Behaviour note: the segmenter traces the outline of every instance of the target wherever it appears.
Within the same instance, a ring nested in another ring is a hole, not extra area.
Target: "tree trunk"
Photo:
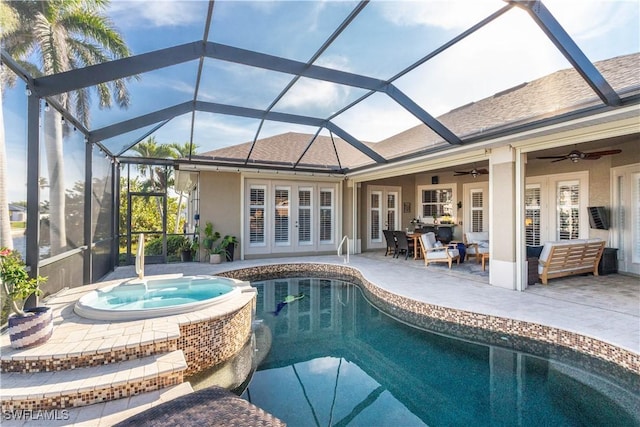
[[[181,190],[178,194],[179,196],[178,200],[178,204],[174,228],[174,232],[176,235],[179,231],[179,223],[181,208],[181,206],[183,198],[183,193]]]
[[[13,241],[11,233],[9,205],[9,201],[7,195],[7,164],[5,138],[3,112],[3,105],[0,103],[0,247],[6,247],[13,250]],[[0,82],[0,101],[2,98],[2,85]]]
[[[63,127],[60,114],[52,108],[49,112],[45,112],[44,127],[44,136],[49,182],[49,200],[50,204],[49,209],[50,255],[55,255],[60,253],[67,247],[65,208],[65,187],[64,170],[63,147]]]

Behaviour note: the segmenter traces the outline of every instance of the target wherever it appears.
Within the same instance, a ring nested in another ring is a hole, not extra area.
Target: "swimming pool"
[[[483,344],[454,338],[413,328],[391,318],[368,303],[357,286],[342,281],[316,278],[290,278],[252,282],[258,290],[257,315],[271,335],[270,350],[254,374],[242,396],[292,426],[329,425],[402,426],[421,425],[640,425],[640,378],[615,365],[582,355],[573,356],[569,350],[531,342],[531,352],[513,350],[512,337],[503,336],[504,346]],[[302,298],[288,298],[302,294]]]

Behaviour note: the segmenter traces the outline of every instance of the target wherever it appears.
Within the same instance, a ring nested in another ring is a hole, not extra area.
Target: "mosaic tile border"
[[[439,306],[414,300],[386,291],[368,280],[355,267],[329,264],[292,263],[290,264],[277,264],[253,267],[224,272],[218,275],[249,281],[264,280],[283,276],[294,277],[303,274],[351,281],[360,286],[368,299],[378,308],[395,317],[412,325],[442,333],[525,351],[531,351],[532,347],[539,346],[537,354],[548,352],[544,347],[549,344],[555,346],[561,352],[565,349],[610,362],[634,373],[640,373],[640,355],[597,339],[561,329],[540,324]],[[563,355],[554,353],[555,357]]]
[[[117,386],[106,387],[98,389],[67,394],[51,397],[43,397],[14,400],[4,400],[2,403],[2,411],[5,412],[25,410],[28,411],[43,411],[57,409],[64,409],[94,404],[137,395],[148,392],[180,384],[184,381],[184,377],[183,372],[173,372],[155,377],[125,384]]]
[[[171,352],[178,349],[178,339],[168,339],[151,343],[93,354],[65,357],[55,357],[33,360],[18,359],[2,360],[0,366],[0,372],[5,373],[17,372],[20,373],[31,373],[57,371],[88,367],[93,367],[130,360]]]
[[[180,324],[180,337],[177,344],[179,349],[183,350],[188,367],[185,373],[187,377],[205,369],[223,362],[231,358],[241,350],[251,335],[251,324],[255,310],[255,295],[251,301],[239,309],[226,315],[209,319],[204,321],[185,324]]]

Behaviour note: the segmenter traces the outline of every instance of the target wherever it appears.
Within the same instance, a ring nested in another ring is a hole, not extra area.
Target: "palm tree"
[[[166,167],[162,167],[144,164],[139,164],[138,169],[143,176],[147,178],[146,182],[143,185],[143,191],[149,191],[164,190],[170,177]],[[170,145],[164,144],[158,144],[153,136],[138,143],[131,149],[141,157],[148,158],[161,158],[163,159],[176,157],[174,151]],[[163,214],[163,209],[160,203],[160,199],[156,198],[158,211],[162,218]]]
[[[0,104],[0,247],[6,247],[13,250],[13,241],[11,233],[9,210],[9,202],[7,194],[7,169],[3,109]],[[6,35],[16,30],[19,24],[18,14],[10,6],[3,2],[0,2],[0,40]],[[2,99],[3,91],[2,89],[4,85],[12,86],[15,81],[15,76],[8,72],[3,72],[5,67],[0,72],[0,102]]]
[[[182,145],[176,143],[169,145],[175,151],[174,156],[176,158],[186,158],[190,156],[195,154],[198,147],[194,144],[190,142],[187,142]],[[179,233],[179,222],[182,202],[184,195],[184,193],[181,189],[178,193],[178,205],[176,213],[176,217],[174,229],[174,233]]]
[[[23,61],[36,60],[36,64],[27,63],[27,69],[38,69],[42,75],[50,75],[130,56],[130,52],[124,41],[111,22],[102,12],[108,7],[109,0],[26,0],[8,2],[20,18],[20,26],[5,38],[5,48],[15,58]],[[45,112],[44,123],[44,137],[50,185],[51,224],[57,226],[57,232],[51,236],[51,255],[59,253],[66,247],[64,170],[63,161],[63,133],[69,130],[63,125],[59,111],[51,109]],[[121,108],[128,107],[129,95],[123,78],[95,86],[101,108],[111,107],[113,98]],[[87,87],[73,92],[55,96],[56,100],[66,109],[74,108],[76,117],[89,128],[90,93]]]

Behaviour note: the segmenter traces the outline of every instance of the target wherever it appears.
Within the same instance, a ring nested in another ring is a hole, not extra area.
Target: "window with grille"
[[[249,238],[250,244],[265,244],[265,197],[266,187],[262,186],[251,186],[250,190],[249,213],[250,217],[249,222]]]
[[[534,185],[527,185],[525,191],[525,223],[526,245],[533,246],[537,246],[541,244],[541,228],[540,224],[541,212],[541,189],[539,184]]]
[[[333,243],[334,227],[334,196],[333,189],[320,189],[320,219],[319,224],[320,228],[319,233],[319,237],[320,243]]]
[[[394,230],[397,228],[398,208],[398,194],[394,192],[389,192],[387,195],[387,215],[386,228],[390,230]]]
[[[288,188],[276,187],[274,194],[274,240],[276,245],[282,245],[289,244],[290,240],[289,229],[290,231],[290,211],[289,194],[290,192]]]
[[[484,194],[482,190],[471,190],[470,194],[471,202],[471,232],[480,232],[484,231]]]
[[[422,190],[422,204],[421,209],[423,217],[439,217],[447,215],[452,217],[455,216],[453,201],[453,190],[450,188],[444,188],[442,189],[436,189]]]
[[[311,209],[312,203],[312,192],[311,188],[305,188],[307,187],[298,189],[298,244],[312,244],[312,213]]]
[[[370,216],[371,220],[370,225],[370,240],[373,242],[382,242],[381,229],[381,204],[382,192],[378,191],[372,191],[370,194]]]
[[[557,239],[562,240],[571,240],[579,238],[580,202],[579,193],[579,181],[566,181],[557,183]]]

